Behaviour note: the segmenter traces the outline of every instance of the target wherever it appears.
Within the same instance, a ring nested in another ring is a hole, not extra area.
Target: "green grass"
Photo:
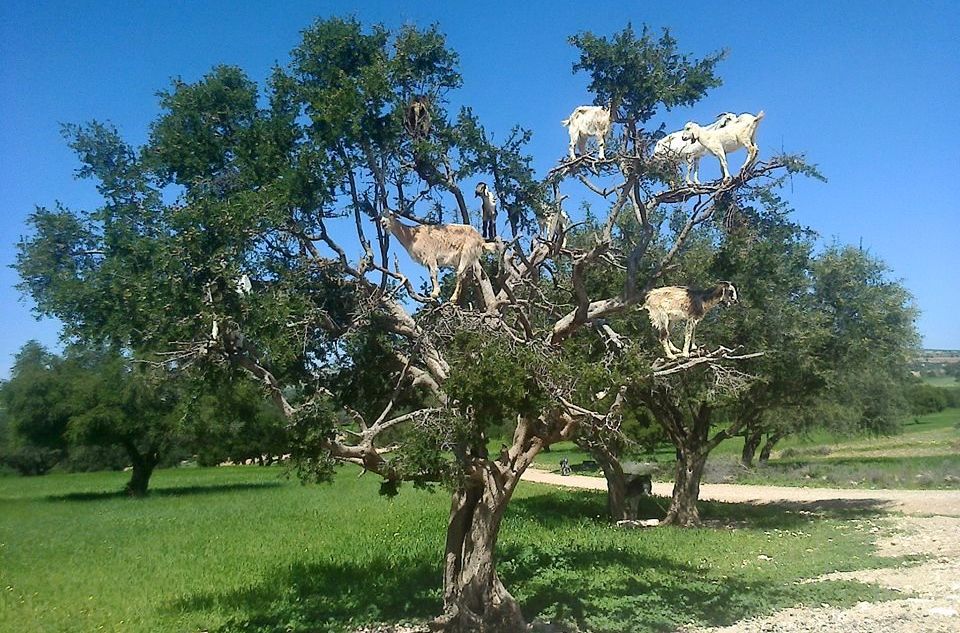
[[[732,483],[857,488],[960,489],[960,409],[954,408],[906,420],[900,434],[878,437],[855,437],[839,435],[820,430],[805,436],[787,438],[780,443],[767,466],[750,470],[743,469],[737,464],[744,438],[736,437],[722,443],[711,453],[704,479],[706,483]],[[574,470],[583,474],[602,476],[601,471],[590,467],[591,458],[570,442],[556,444],[549,453],[540,453],[536,462],[538,467],[558,472],[560,459],[567,458]],[[628,460],[655,464],[658,469],[653,478],[662,481],[672,480],[675,455],[673,447],[664,445],[652,453],[629,456]]]
[[[960,386],[960,382],[955,377],[943,375],[941,376],[924,376],[922,380],[926,384],[937,387],[955,387]]]
[[[63,633],[101,631],[157,633],[249,631],[279,633],[340,631],[374,621],[422,620],[437,614],[441,607],[440,562],[449,498],[443,491],[432,493],[406,488],[392,501],[377,496],[378,480],[351,470],[341,473],[333,486],[306,486],[280,477],[279,468],[240,468],[159,470],[150,497],[135,501],[114,494],[126,481],[123,473],[52,475],[40,478],[0,477],[0,631]],[[522,604],[526,617],[572,621],[595,633],[664,630],[686,623],[723,624],[798,603],[850,604],[888,594],[875,587],[852,582],[795,583],[831,571],[876,566],[866,526],[873,512],[867,507],[817,516],[794,509],[702,503],[709,529],[620,530],[603,522],[605,497],[598,493],[563,491],[526,483],[518,491],[505,518],[498,551],[500,576]],[[652,500],[641,510],[648,516],[661,516],[662,500]]]

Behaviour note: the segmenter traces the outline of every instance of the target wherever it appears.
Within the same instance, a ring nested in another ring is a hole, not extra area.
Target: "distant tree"
[[[3,403],[10,430],[8,463],[22,474],[38,475],[46,473],[66,454],[67,442],[63,434],[73,410],[61,376],[60,359],[36,341],[31,340],[24,345],[15,357],[10,379],[2,386]]]
[[[146,494],[150,476],[176,437],[182,412],[178,409],[179,395],[174,383],[147,366],[133,364],[129,359],[107,349],[72,347],[63,358],[48,352],[32,340],[24,346],[15,361],[10,380],[3,386],[3,397],[15,433],[27,446],[55,453],[61,460],[71,447],[119,447],[124,450],[132,468],[131,479],[125,488],[134,497]],[[36,458],[48,453],[34,452]],[[46,470],[37,465],[36,470]]]
[[[131,478],[124,489],[132,496],[139,497],[147,493],[150,478],[166,453],[172,449],[180,432],[180,422],[183,416],[180,385],[164,371],[145,364],[132,363],[130,359],[109,351],[85,349],[68,353],[64,366],[65,383],[70,392],[74,408],[64,435],[71,444],[87,446],[118,446],[124,450],[132,467]]]
[[[225,461],[240,463],[251,460],[263,465],[269,465],[291,451],[290,439],[284,418],[265,397],[263,391],[250,381],[224,381],[219,384],[203,386],[201,393],[194,398],[186,414],[190,420],[184,432],[191,438],[189,444],[195,448],[198,460],[203,465],[215,465]]]

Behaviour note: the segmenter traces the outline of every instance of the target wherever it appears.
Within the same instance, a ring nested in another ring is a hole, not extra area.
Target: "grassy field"
[[[907,420],[901,434],[872,438],[839,436],[822,431],[803,437],[787,438],[778,445],[767,467],[745,470],[737,464],[744,440],[739,437],[721,443],[710,456],[705,481],[711,483],[737,483],[866,488],[960,489],[960,409],[955,408]],[[589,464],[590,458],[571,443],[553,445],[550,453],[542,453],[536,461],[539,467],[558,471],[561,458],[567,458],[574,469],[585,474],[602,474]],[[635,456],[635,460],[657,466],[655,480],[671,480],[675,454],[672,447],[663,446],[654,453]]]
[[[923,382],[932,386],[939,387],[943,387],[947,388],[960,386],[960,382],[953,376],[923,376]]]
[[[132,500],[116,495],[127,477],[122,473],[53,475],[37,478],[0,477],[0,631],[13,633],[118,631],[123,633],[224,632],[296,633],[344,631],[368,622],[422,620],[440,610],[440,560],[449,496],[406,488],[392,501],[377,496],[378,480],[352,470],[341,473],[333,485],[306,486],[282,477],[280,468],[237,468],[159,470],[148,499]],[[869,545],[872,514],[824,514],[726,504],[703,504],[708,529],[633,531],[612,527],[601,520],[606,499],[598,493],[562,491],[524,483],[511,504],[499,543],[499,571],[529,618],[562,619],[594,632],[660,631],[682,623],[722,624],[796,603],[850,604],[886,595],[877,587],[849,582],[795,583],[827,572],[879,565]],[[663,516],[652,499],[645,516]]]

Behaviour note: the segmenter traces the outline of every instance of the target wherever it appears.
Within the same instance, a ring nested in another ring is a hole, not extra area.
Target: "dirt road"
[[[722,484],[701,484],[700,499],[725,502],[750,503],[772,503],[779,502],[828,505],[834,504],[852,507],[859,505],[912,515],[935,515],[960,517],[960,491],[930,490],[870,490]],[[548,484],[583,489],[606,490],[604,478],[575,475],[565,476],[541,470],[528,469],[523,476],[524,480]],[[653,495],[671,497],[672,483],[653,483]]]
[[[960,491],[882,490],[864,490],[711,484],[703,484],[700,499],[729,502],[807,504],[824,506],[871,507],[890,512],[889,516],[856,521],[869,523],[865,528],[875,535],[878,555],[891,557],[891,566],[887,568],[828,574],[810,581],[841,579],[878,584],[905,594],[901,599],[873,603],[862,602],[851,608],[799,606],[720,628],[685,629],[682,633],[817,633],[827,631],[849,633],[953,633],[960,631]],[[530,468],[524,475],[525,480],[568,487],[605,490],[605,479],[595,477],[564,476]],[[654,484],[654,495],[670,497],[672,484]],[[892,557],[921,556],[921,561],[900,562]]]

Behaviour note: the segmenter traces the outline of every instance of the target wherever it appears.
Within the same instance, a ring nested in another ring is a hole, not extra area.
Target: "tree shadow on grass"
[[[211,494],[247,490],[260,490],[282,486],[281,482],[250,482],[244,483],[166,487],[148,490],[147,497],[174,497]],[[128,498],[129,494],[123,490],[113,491],[81,492],[45,496],[46,501],[97,501],[118,498]]]
[[[689,562],[656,550],[633,546],[639,533],[623,532],[623,539],[605,523],[605,495],[584,491],[553,491],[516,498],[508,510],[508,525],[497,554],[498,572],[509,590],[519,600],[526,618],[575,623],[580,630],[606,633],[671,630],[687,622],[722,625],[798,603],[855,602],[874,590],[853,582],[797,584],[794,577],[780,577],[773,566],[769,571],[724,571],[711,568],[693,556]],[[290,562],[245,588],[203,592],[167,605],[171,612],[217,613],[223,623],[212,633],[330,633],[351,630],[371,623],[422,621],[438,615],[442,608],[440,553],[414,555],[394,550],[386,542],[380,551],[362,561]],[[781,508],[735,504],[704,503],[702,510],[709,521],[722,521],[732,516],[750,528],[795,527],[821,519],[824,514],[788,514]],[[571,539],[540,538],[540,529],[568,532]],[[656,499],[645,499],[641,511],[654,511]],[[840,509],[840,513],[863,511]]]
[[[697,504],[706,527],[712,527],[717,523],[764,529],[778,528],[782,529],[795,528],[822,518],[846,519],[875,517],[881,515],[891,503],[886,499],[831,499],[807,502],[793,501],[742,503],[702,501]],[[558,490],[515,499],[511,502],[508,513],[547,527],[557,527],[575,518],[588,518],[600,523],[607,523],[606,493],[596,491]],[[649,496],[641,498],[636,515],[641,518],[664,518],[671,499],[664,497]]]
[[[220,627],[212,630],[218,633],[233,633],[239,631],[251,633],[323,633],[340,631],[368,623],[422,620],[438,615],[442,606],[440,561],[399,556],[394,558],[379,557],[363,563],[296,563],[276,571],[256,586],[227,592],[209,592],[178,601],[168,607],[173,611],[217,611],[229,613],[228,620]]]

